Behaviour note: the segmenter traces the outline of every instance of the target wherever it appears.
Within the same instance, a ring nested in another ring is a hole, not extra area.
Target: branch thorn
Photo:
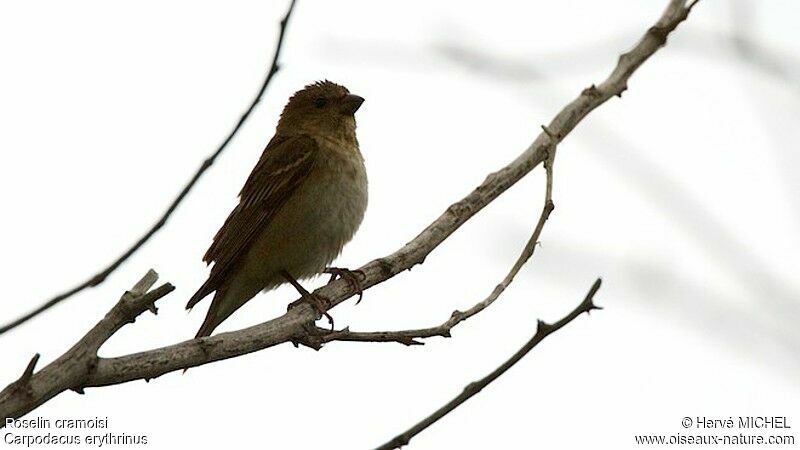
[[[29,362],[19,379],[15,383],[15,389],[22,392],[26,393],[28,395],[32,395],[31,379],[33,375],[36,366],[40,357],[40,353],[36,353]]]

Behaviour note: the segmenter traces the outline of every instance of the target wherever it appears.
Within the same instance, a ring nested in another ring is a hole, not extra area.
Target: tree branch
[[[291,0],[288,10],[281,21],[279,34],[270,68],[256,96],[247,109],[241,116],[233,129],[213,153],[205,159],[199,168],[155,224],[128,249],[108,266],[82,283],[50,299],[32,311],[0,327],[0,336],[26,322],[72,296],[88,288],[101,284],[112,273],[144,245],[154,235],[164,226],[169,218],[183,200],[205,172],[210,168],[232,140],[260,101],[266,89],[273,77],[280,69],[279,60],[287,25],[297,0]]]
[[[598,278],[593,285],[582,302],[569,314],[557,322],[551,324],[538,320],[537,329],[533,337],[509,359],[492,372],[483,378],[467,385],[461,393],[432,414],[390,441],[380,446],[375,450],[389,450],[399,448],[409,443],[410,439],[455,409],[495,380],[523,358],[532,349],[548,336],[566,325],[583,313],[589,313],[593,310],[603,308],[596,306],[592,299],[601,286],[601,279]]]
[[[153,308],[155,301],[173,291],[174,287],[168,283],[150,291],[159,276],[151,269],[139,282],[122,296],[117,304],[85,335],[69,350],[39,372],[34,373],[35,365],[39,358],[38,354],[33,358],[20,378],[0,392],[0,415],[3,419],[0,428],[5,426],[5,418],[18,417],[37,407],[59,393],[69,389],[82,393],[86,380],[97,368],[99,358],[96,352],[108,339],[126,324],[133,323],[140,314]]]
[[[186,341],[169,346],[113,358],[97,358],[96,349],[114,332],[146,310],[159,298],[171,290],[171,286],[167,284],[132,301],[123,297],[98,325],[65,354],[30,377],[30,397],[11,392],[10,386],[0,392],[0,417],[20,417],[66,389],[81,390],[87,387],[112,385],[139,379],[149,380],[169,372],[246,354],[286,342],[299,342],[306,337],[319,315],[310,305],[302,304],[273,320],[244,329]],[[580,95],[561,110],[526,150],[507,166],[489,175],[483,183],[463,199],[448,207],[446,211],[412,240],[391,255],[371,261],[360,268],[364,275],[363,288],[367,289],[419,264],[450,235],[474,215],[542,162],[552,158],[550,151],[573,130],[576,125],[594,109],[627,88],[627,80],[639,66],[665,44],[667,35],[688,17],[689,10],[684,1],[672,0],[655,26],[651,27],[633,49],[621,56],[617,65],[607,79],[582,91]],[[330,300],[332,308],[355,294],[345,280],[339,279],[314,292]],[[490,302],[484,302],[475,306],[483,310]],[[474,307],[463,314],[469,317]],[[535,240],[528,246],[535,246]]]

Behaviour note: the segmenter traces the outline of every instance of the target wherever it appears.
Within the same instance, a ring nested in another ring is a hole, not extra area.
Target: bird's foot
[[[310,304],[320,316],[326,317],[331,326],[332,331],[334,328],[334,321],[331,315],[327,313],[327,309],[330,308],[331,304],[330,300],[318,294],[308,292],[288,271],[284,270],[279,273],[301,294],[301,299],[292,303],[288,306],[287,310],[297,306],[304,302]]]
[[[331,330],[333,330],[333,318],[328,312],[328,310],[331,306],[331,301],[321,295],[308,293],[298,300],[292,301],[286,309],[287,311],[304,303],[308,303],[319,315],[325,317],[331,325]]]
[[[334,328],[334,320],[327,310],[330,306],[330,300],[323,296],[312,293],[308,293],[306,290],[305,294],[301,292],[302,298],[291,303],[287,306],[287,311],[304,303],[308,303],[321,317],[325,317],[331,326],[332,331]]]
[[[323,273],[331,274],[331,277],[328,283],[329,284],[339,278],[343,279],[347,282],[349,289],[358,295],[357,305],[363,299],[363,289],[362,280],[366,280],[366,274],[361,270],[351,270],[344,268],[329,267],[324,269]]]

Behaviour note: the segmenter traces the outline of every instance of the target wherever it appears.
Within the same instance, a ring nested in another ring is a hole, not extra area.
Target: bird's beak
[[[341,104],[340,109],[342,113],[352,115],[358,110],[364,101],[364,98],[357,95],[352,94],[348,94],[341,100]]]

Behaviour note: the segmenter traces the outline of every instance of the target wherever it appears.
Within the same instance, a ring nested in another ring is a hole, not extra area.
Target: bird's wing
[[[232,270],[246,253],[257,236],[264,230],[276,213],[313,169],[318,153],[318,145],[309,135],[287,136],[276,135],[268,144],[259,161],[249,176],[240,193],[240,202],[231,213],[215,236],[212,244],[202,259],[209,263],[214,262],[209,278],[186,305],[188,309],[222,285],[227,278],[227,274]]]

